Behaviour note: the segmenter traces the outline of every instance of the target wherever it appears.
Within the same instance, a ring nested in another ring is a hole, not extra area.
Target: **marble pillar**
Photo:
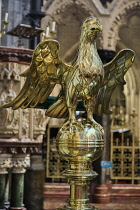
[[[11,197],[10,210],[18,210],[23,209],[23,203],[24,185],[24,174],[26,170],[24,169],[30,166],[30,159],[28,155],[22,155],[17,154],[19,155],[14,155],[13,160],[12,158],[13,164],[13,165],[11,173],[12,173],[11,178]]]
[[[0,173],[0,210],[4,209],[5,194],[6,179],[7,170],[2,170]]]
[[[25,188],[24,199],[24,203],[27,209],[30,210],[43,210],[44,191],[45,173],[44,166],[42,160],[42,156],[41,154],[37,154],[35,155],[31,155],[31,165],[28,169],[25,175]],[[30,180],[32,181],[29,181]]]
[[[28,164],[26,163],[28,154],[36,154],[40,149],[42,141],[42,137],[44,133],[46,127],[46,123],[45,110],[41,109],[31,109],[21,110],[23,109],[13,110],[10,108],[5,109],[0,107],[0,162],[1,164],[3,154],[12,156],[12,162],[10,168],[12,168],[10,171],[11,182],[10,189],[12,186],[11,193],[11,209],[16,208],[22,208],[23,192],[23,182],[24,170]],[[0,96],[0,106],[14,99],[19,92],[25,82],[24,78],[19,76],[19,75],[29,67],[31,60],[33,51],[28,49],[4,47],[0,46],[0,65],[1,69],[0,74],[0,87],[1,91]],[[5,201],[6,202],[5,206],[9,205],[6,197],[8,197],[8,188],[6,188]],[[36,182],[29,178],[26,187],[29,194],[28,185],[31,186],[30,182]],[[3,175],[2,174],[2,179],[0,182],[4,184]],[[34,176],[33,174],[31,178],[36,177],[36,170]],[[42,188],[43,189],[44,180],[43,178]],[[38,171],[38,181],[40,176]],[[37,199],[41,196],[38,194]],[[41,195],[43,198],[43,190]],[[43,202],[41,200],[41,207]],[[32,195],[34,197],[34,191]],[[35,171],[33,169],[32,173]],[[17,193],[20,192],[20,195]],[[36,200],[36,198],[32,199]],[[1,172],[1,165],[0,170]]]
[[[3,209],[5,209],[5,202],[8,203],[8,192],[9,190],[8,181],[7,177],[8,179],[8,168],[11,168],[12,164],[11,155],[9,154],[10,155],[6,154],[0,154],[0,210]]]

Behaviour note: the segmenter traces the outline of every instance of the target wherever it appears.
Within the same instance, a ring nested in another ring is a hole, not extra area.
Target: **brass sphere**
[[[97,128],[97,124],[91,123],[86,121],[81,124],[80,122],[76,121],[74,123],[70,123],[68,120],[62,127],[58,133],[56,140],[56,144],[57,148],[58,151],[61,156],[68,161],[74,161],[74,157],[75,158],[81,159],[81,161],[93,161],[100,157],[102,153],[104,146],[104,140],[102,136],[102,132]]]

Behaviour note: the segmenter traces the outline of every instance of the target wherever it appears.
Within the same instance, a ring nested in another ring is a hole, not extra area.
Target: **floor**
[[[100,210],[140,210],[140,185],[113,185],[111,186],[110,197],[111,203],[107,204],[90,204],[96,207]],[[47,183],[45,184],[44,197],[44,210],[54,210],[59,207],[63,207],[68,201],[69,193],[69,185],[67,184],[49,183],[51,184]]]
[[[101,210],[140,210],[140,204],[121,204],[117,203],[113,204],[115,203],[112,203],[108,204],[95,204],[93,205]],[[62,203],[52,203],[54,204],[50,203],[48,203],[44,206],[44,210],[55,210],[56,208],[64,206],[64,203],[60,204]]]

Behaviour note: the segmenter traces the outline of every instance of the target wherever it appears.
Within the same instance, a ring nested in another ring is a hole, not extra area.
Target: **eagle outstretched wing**
[[[72,66],[68,65],[61,61],[60,57],[59,56],[59,42],[55,40],[47,40],[39,43],[34,51],[30,67],[24,72],[19,76],[27,77],[24,85],[17,97],[11,102],[4,105],[3,107],[7,108],[8,107],[12,107],[14,110],[19,108],[36,107],[37,104],[45,102],[48,97],[57,83],[61,84],[62,77],[69,71]]]
[[[105,74],[104,79],[102,86],[97,95],[95,109],[95,113],[97,113],[99,115],[103,113],[107,114],[111,114],[112,113],[109,109],[109,103],[113,92],[117,85],[122,85],[126,84],[125,79],[124,81],[124,76],[128,69],[131,67],[134,60],[135,55],[134,51],[133,51],[129,49],[123,49],[118,53],[112,61],[104,65]]]

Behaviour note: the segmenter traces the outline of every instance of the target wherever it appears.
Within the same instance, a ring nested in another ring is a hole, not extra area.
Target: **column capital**
[[[12,173],[25,173],[26,169],[24,169],[30,166],[30,156],[28,155],[23,155],[17,154],[19,155],[14,155],[12,159],[12,167],[13,165],[12,169]]]
[[[8,154],[0,154],[0,174],[7,174],[7,172],[8,174],[7,169],[12,167],[12,156]]]

